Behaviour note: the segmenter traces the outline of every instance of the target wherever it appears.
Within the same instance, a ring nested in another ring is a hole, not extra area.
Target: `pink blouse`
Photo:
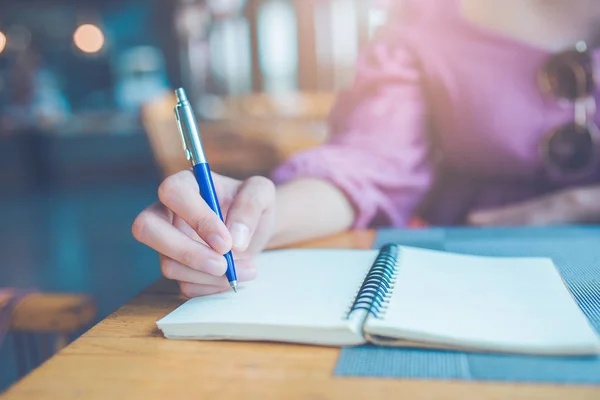
[[[557,178],[546,173],[539,155],[540,142],[551,129],[573,118],[573,106],[544,95],[538,87],[536,77],[539,67],[551,54],[547,51],[478,27],[460,15],[457,0],[416,0],[402,20],[394,20],[385,27],[360,57],[354,83],[341,93],[331,116],[332,139],[327,144],[297,154],[276,170],[273,175],[274,182],[281,183],[299,177],[313,177],[329,180],[346,193],[357,212],[354,228],[388,225],[404,227],[415,214],[435,225],[461,225],[471,211],[520,201],[573,185],[589,184],[600,181],[600,170],[585,178]],[[596,51],[593,58],[597,61],[600,54]]]

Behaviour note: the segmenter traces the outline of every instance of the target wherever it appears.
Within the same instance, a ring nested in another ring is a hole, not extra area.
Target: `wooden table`
[[[15,332],[46,334],[55,334],[54,350],[60,350],[66,346],[69,336],[89,327],[96,315],[96,305],[92,298],[86,295],[62,293],[45,293],[33,292],[19,302],[12,314],[9,330]],[[14,296],[13,289],[0,289],[0,311],[9,305],[10,298]]]
[[[159,281],[111,315],[9,390],[6,394],[6,399],[162,399],[206,399],[221,398],[296,399],[387,398],[410,399],[539,399],[600,399],[600,388],[575,386],[571,387],[505,384],[334,377],[332,373],[339,353],[339,349],[279,344],[177,341],[163,339],[154,322],[181,304],[183,300],[178,294],[176,285],[166,281]],[[300,246],[306,247],[369,248],[374,237],[373,231],[346,234]]]

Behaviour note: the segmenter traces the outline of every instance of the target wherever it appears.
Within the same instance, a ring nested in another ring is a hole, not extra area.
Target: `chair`
[[[17,367],[19,377],[23,377],[33,366],[38,365],[45,359],[63,349],[70,341],[74,335],[82,331],[90,325],[96,317],[97,311],[95,301],[89,296],[77,294],[49,293],[23,291],[12,289],[0,289],[0,328],[4,328],[12,337],[16,354]],[[0,333],[0,345],[3,337]]]
[[[224,97],[203,97],[194,108],[197,114],[204,147],[212,169],[216,172],[236,178],[243,179],[253,175],[266,175],[282,161],[297,152],[323,143],[328,137],[325,121],[334,100],[334,93],[296,93],[273,95],[259,93],[245,96]],[[165,177],[190,166],[184,157],[173,111],[176,100],[173,94],[165,95],[146,104],[142,109],[142,121],[157,163]]]

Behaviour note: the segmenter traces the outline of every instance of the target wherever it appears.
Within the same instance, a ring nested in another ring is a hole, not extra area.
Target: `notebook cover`
[[[539,256],[552,258],[582,310],[596,330],[600,332],[600,240],[600,227],[566,227],[562,228],[497,228],[475,229],[462,228],[403,230],[379,230],[374,246],[378,248],[388,242],[411,246],[469,254],[492,256]],[[421,379],[572,384],[600,384],[600,357],[583,357],[571,358],[484,354],[448,351],[379,348],[372,345],[342,349],[334,373],[338,376],[352,376]]]

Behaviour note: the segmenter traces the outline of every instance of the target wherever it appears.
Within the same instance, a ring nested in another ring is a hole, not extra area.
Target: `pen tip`
[[[230,285],[232,289],[235,292],[233,293],[237,293],[237,281],[234,281],[230,282]]]
[[[182,102],[187,101],[187,96],[184,89],[182,88],[178,88],[176,91],[176,95],[178,99],[179,102]]]

